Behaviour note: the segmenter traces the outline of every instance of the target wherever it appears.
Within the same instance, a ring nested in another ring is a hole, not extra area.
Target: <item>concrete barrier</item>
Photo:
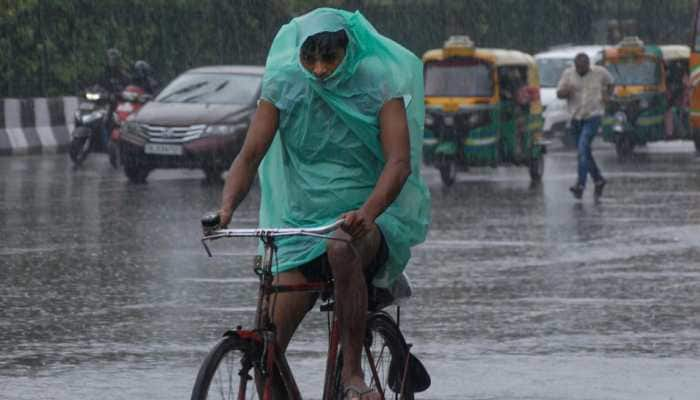
[[[70,133],[74,126],[74,113],[78,105],[77,97],[54,97],[56,98],[3,99],[0,111],[0,155],[33,154],[62,152],[67,150],[70,140]]]

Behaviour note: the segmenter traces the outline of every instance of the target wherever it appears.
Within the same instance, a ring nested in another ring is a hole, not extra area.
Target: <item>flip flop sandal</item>
[[[344,385],[342,392],[343,396],[342,395],[342,400],[351,400],[355,398],[361,400],[366,396],[374,392],[375,393],[377,392],[374,388],[362,389],[354,385]]]

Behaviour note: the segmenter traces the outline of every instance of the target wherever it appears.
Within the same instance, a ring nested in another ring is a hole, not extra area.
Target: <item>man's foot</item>
[[[577,184],[573,186],[569,188],[569,189],[573,195],[576,199],[581,199],[584,191],[584,187],[582,185],[578,184]]]
[[[607,182],[604,178],[601,178],[601,179],[595,182],[594,187],[595,185],[594,192],[594,196],[597,198],[601,197],[603,193],[603,190]]]
[[[364,388],[359,387],[354,385],[343,385],[343,393],[342,400],[380,400],[381,396],[379,394],[377,390],[369,388],[364,385],[363,384]]]

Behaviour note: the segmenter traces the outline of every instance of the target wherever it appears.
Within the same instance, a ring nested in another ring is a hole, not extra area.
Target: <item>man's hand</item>
[[[342,215],[341,217],[344,221],[341,227],[341,229],[352,236],[353,240],[361,238],[370,232],[373,226],[374,222],[362,209],[351,211]]]
[[[558,90],[557,91],[557,97],[561,99],[566,99],[570,97],[572,92],[572,88],[569,84],[565,84]]]
[[[227,228],[232,218],[232,211],[223,209],[219,209],[218,213],[220,220],[219,224],[218,229],[223,229]]]

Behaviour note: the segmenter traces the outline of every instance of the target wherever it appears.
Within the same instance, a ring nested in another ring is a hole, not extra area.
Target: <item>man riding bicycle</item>
[[[257,171],[260,177],[261,190],[260,227],[301,227],[325,224],[342,217],[344,225],[335,235],[339,240],[322,240],[306,237],[282,237],[277,243],[276,284],[290,285],[325,279],[332,274],[334,280],[336,313],[341,329],[341,341],[344,357],[341,379],[345,399],[377,399],[380,395],[364,382],[360,361],[367,309],[367,284],[388,288],[403,270],[410,256],[410,247],[424,240],[429,222],[430,202],[429,193],[420,176],[422,129],[424,117],[422,67],[420,60],[398,44],[380,35],[361,14],[323,8],[294,19],[280,29],[272,44],[267,61],[260,102],[242,149],[228,172],[219,213],[223,226],[228,225],[236,208],[246,195]],[[278,293],[271,306],[279,346],[284,351],[301,320],[317,299],[315,294],[303,293]]]

